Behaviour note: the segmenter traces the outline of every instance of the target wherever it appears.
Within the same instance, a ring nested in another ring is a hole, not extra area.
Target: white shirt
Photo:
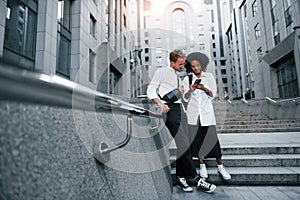
[[[179,80],[178,76],[175,69],[174,69],[169,66],[170,67],[165,67],[157,69],[147,89],[147,98],[152,99],[156,98],[160,99],[157,93],[162,97],[166,94],[174,89],[178,88],[182,85],[181,80]],[[181,99],[174,102],[177,103],[181,103]],[[166,102],[162,100],[161,99],[162,103],[166,103]]]
[[[198,117],[200,117],[200,122],[202,126],[205,126],[216,125],[216,121],[213,107],[212,100],[213,98],[207,95],[203,90],[197,89],[195,91],[191,93],[187,107],[187,111],[186,112],[187,116],[188,124],[194,125],[198,125],[197,124]],[[213,75],[211,73],[207,72],[202,72],[201,75],[201,84],[202,84],[212,92],[213,96],[217,95],[216,94],[217,89],[216,82]],[[189,77],[187,76],[183,79],[184,90],[186,94],[189,90],[190,85],[189,82]],[[197,78],[193,73],[192,84],[193,84]],[[188,98],[183,100],[188,101]]]

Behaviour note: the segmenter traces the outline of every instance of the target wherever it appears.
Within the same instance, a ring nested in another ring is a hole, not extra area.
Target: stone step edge
[[[242,174],[246,175],[261,174],[296,174],[300,175],[300,167],[227,167],[225,166],[227,171],[231,173],[230,174],[234,175],[235,174]],[[208,167],[207,170],[208,174],[218,174],[217,169],[217,167]],[[175,168],[172,168],[171,170],[171,174],[176,174]],[[199,168],[196,169],[199,170]]]
[[[251,154],[247,155],[243,154],[232,154],[228,155],[224,154],[222,157],[222,160],[249,160],[253,159],[260,160],[268,160],[277,159],[275,160],[282,159],[300,159],[300,154]],[[175,155],[171,155],[170,157],[170,161],[174,161],[176,160],[176,156]],[[213,158],[207,158],[203,160],[205,160],[209,161],[210,160],[216,160]],[[198,158],[194,157],[193,156],[193,160],[198,160]]]

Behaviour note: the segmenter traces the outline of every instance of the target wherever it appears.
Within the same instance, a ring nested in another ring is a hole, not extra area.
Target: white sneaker
[[[200,164],[200,172],[199,170],[200,177],[205,179],[209,177],[208,176],[206,166],[205,164]]]
[[[231,175],[227,172],[223,165],[218,165],[218,172],[222,177],[224,180],[230,180],[231,179]]]

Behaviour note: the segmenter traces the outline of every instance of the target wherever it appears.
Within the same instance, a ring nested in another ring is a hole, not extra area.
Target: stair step
[[[300,144],[285,144],[287,145],[281,144],[280,146],[274,145],[269,145],[261,146],[257,145],[257,146],[252,145],[246,146],[240,146],[236,145],[232,146],[223,146],[222,149],[222,154],[225,155],[235,155],[240,154],[238,155],[245,154],[300,154]]]
[[[228,155],[242,155],[246,154],[248,155],[255,154],[253,155],[262,154],[300,154],[300,144],[288,144],[272,145],[268,144],[270,145],[259,146],[261,145],[251,145],[247,146],[243,145],[239,145],[229,146],[221,145],[222,147],[222,152],[223,156]],[[170,154],[171,156],[176,155],[176,147],[177,146],[173,145],[169,147]]]
[[[227,171],[231,174],[232,178],[230,181],[224,181],[221,177],[217,172],[217,167],[213,168],[208,168],[208,174],[209,176],[207,180],[208,181],[217,185],[300,185],[300,167],[226,167]],[[176,172],[174,168],[171,171],[173,182],[175,185],[176,176]]]
[[[300,166],[300,154],[259,154],[257,155],[223,155],[222,158],[223,162],[226,167],[281,167],[279,166],[286,167],[295,167]],[[210,159],[205,159],[206,166],[209,167],[213,167],[217,165],[215,159],[214,159],[208,158]],[[176,156],[171,156],[170,158],[171,166],[175,167],[176,165]],[[199,166],[199,162],[198,158],[194,157],[194,161],[196,166]]]
[[[281,127],[288,128],[300,128],[300,124],[284,124],[280,123],[280,124],[275,123],[273,124],[227,124],[217,125],[217,128],[221,128],[226,129],[230,128],[235,129],[258,128],[283,128]]]
[[[233,133],[231,134],[238,133],[257,133],[276,132],[300,132],[300,127],[283,127],[279,128],[260,128],[246,129],[242,128],[238,129],[222,129],[217,130],[219,134],[220,133]]]
[[[258,124],[280,124],[287,125],[296,124],[300,125],[300,120],[266,120],[250,121],[240,121],[242,120],[236,121],[231,121],[225,120],[227,121],[223,121],[219,120],[221,121],[217,121],[217,125],[241,125]]]

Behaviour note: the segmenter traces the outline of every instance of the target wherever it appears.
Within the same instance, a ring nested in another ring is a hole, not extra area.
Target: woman
[[[187,56],[185,65],[187,73],[193,73],[184,79],[184,99],[188,102],[186,111],[191,141],[192,141],[191,148],[193,156],[199,158],[200,166],[200,176],[203,178],[207,178],[208,176],[205,164],[203,158],[216,158],[218,168],[218,172],[224,180],[231,180],[231,175],[227,172],[222,163],[222,154],[216,130],[216,121],[212,101],[216,93],[216,82],[213,75],[210,73],[206,72],[207,65],[209,61],[208,57],[204,54],[199,52],[194,52]]]

